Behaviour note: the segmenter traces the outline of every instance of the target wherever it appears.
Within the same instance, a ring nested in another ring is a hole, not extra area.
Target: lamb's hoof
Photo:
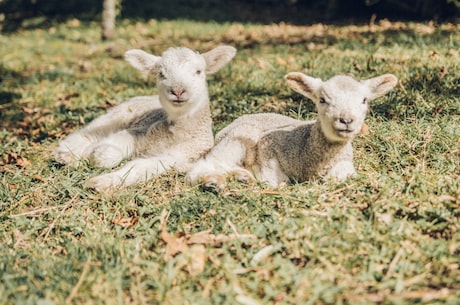
[[[118,165],[123,159],[123,155],[121,151],[116,147],[111,145],[103,144],[95,147],[91,154],[89,158],[92,164],[93,164],[97,167],[112,168]]]
[[[215,191],[219,192],[225,190],[226,186],[226,181],[224,176],[220,175],[212,174],[213,175],[208,175],[204,176],[200,179],[201,185],[201,187],[205,190],[211,191]]]
[[[245,170],[236,170],[231,172],[231,175],[235,177],[237,181],[242,183],[249,184],[255,182],[255,179],[251,173]]]
[[[122,183],[121,179],[117,176],[113,174],[109,173],[105,174],[94,177],[86,181],[83,186],[88,189],[92,189],[95,190],[100,193],[104,193],[108,194],[112,193],[117,189],[121,188]]]
[[[53,151],[54,160],[59,163],[61,164],[68,165],[73,167],[77,167],[81,162],[80,157],[75,154],[66,148],[58,147]]]

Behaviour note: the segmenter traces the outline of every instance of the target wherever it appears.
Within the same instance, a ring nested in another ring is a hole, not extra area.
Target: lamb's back
[[[290,117],[274,113],[261,113],[259,114],[250,114],[241,116],[219,132],[216,136],[216,143],[220,142],[223,138],[230,137],[247,139],[256,142],[268,132],[276,130],[291,130],[306,123],[303,121],[297,120]]]

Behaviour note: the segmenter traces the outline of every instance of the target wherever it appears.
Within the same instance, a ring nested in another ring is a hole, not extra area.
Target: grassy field
[[[0,304],[243,304],[460,304],[460,25],[380,21],[376,24],[343,26],[323,25],[300,26],[202,23],[186,21],[121,22],[118,28],[118,40],[101,43],[99,25],[72,20],[46,28],[27,28],[0,38],[0,172]],[[345,73],[364,78],[392,72],[401,80],[399,86],[388,95],[374,102],[367,120],[369,132],[355,140],[355,162],[359,175],[342,183],[314,181],[272,189],[262,185],[242,185],[232,181],[228,191],[218,194],[186,185],[182,173],[172,173],[107,196],[82,188],[83,181],[103,171],[89,165],[73,168],[58,165],[52,160],[50,152],[59,140],[128,97],[155,93],[154,82],[142,77],[121,58],[128,48],[140,48],[159,54],[168,47],[182,45],[204,52],[220,43],[238,47],[238,54],[228,66],[209,79],[215,132],[243,113],[275,112],[306,119],[316,117],[313,104],[287,88],[283,80],[285,72],[298,71],[326,79],[337,73]]]

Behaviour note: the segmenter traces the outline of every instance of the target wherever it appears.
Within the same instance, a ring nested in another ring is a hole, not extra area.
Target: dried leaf
[[[112,107],[117,105],[117,102],[116,101],[111,99],[107,99],[105,102],[107,106]]]
[[[362,68],[357,61],[353,61],[353,63],[352,63],[355,70],[359,72],[362,72],[363,70]]]
[[[67,101],[73,98],[79,97],[81,95],[77,92],[73,92],[73,93],[60,94],[62,95],[58,96],[58,101]]]
[[[434,51],[430,52],[429,57],[431,60],[437,60],[439,58],[439,54],[436,50],[432,50]]]
[[[450,195],[444,194],[445,195],[440,195],[439,198],[440,201],[448,201],[459,204],[460,202],[460,200]]]
[[[443,66],[439,68],[439,79],[443,79],[448,73],[448,71],[447,67]]]
[[[25,168],[31,166],[32,164],[29,160],[23,157],[19,157],[16,162],[18,166]]]
[[[190,245],[209,245],[215,247],[219,247],[224,243],[236,239],[255,239],[257,236],[250,234],[240,234],[236,233],[227,235],[223,234],[211,234],[211,229],[192,234],[184,233],[180,232],[175,235],[170,234],[167,230],[166,225],[169,213],[164,210],[160,216],[160,229],[161,231],[160,236],[166,243],[165,259],[168,260],[178,253],[183,253],[188,250]]]
[[[87,61],[80,61],[78,65],[79,65],[79,68],[81,72],[88,72],[90,71],[92,66],[91,62]]]
[[[359,133],[360,136],[365,136],[369,134],[369,128],[367,124],[365,123],[364,123],[361,128],[361,129]]]
[[[287,64],[286,60],[283,59],[279,57],[276,58],[276,63],[279,65],[287,65]]]
[[[166,225],[169,214],[166,210],[163,210],[160,216],[160,229],[161,231],[160,236],[166,243],[166,251],[164,256],[165,260],[168,260],[178,253],[185,252],[188,248],[187,244],[184,237],[179,237],[179,238],[175,236],[170,234],[167,230]]]
[[[269,66],[270,68],[270,64],[266,61],[259,58],[256,58],[256,64],[260,69],[264,70],[268,68]]]
[[[34,179],[42,182],[44,181],[44,178],[37,174],[34,174],[33,177]]]
[[[112,224],[122,226],[120,227],[127,228],[133,226],[138,222],[139,218],[136,214],[130,217],[117,216],[113,218],[112,223]]]

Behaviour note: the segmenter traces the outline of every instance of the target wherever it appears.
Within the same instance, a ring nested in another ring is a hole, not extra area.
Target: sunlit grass
[[[460,300],[460,177],[460,99],[459,72],[460,27],[450,24],[393,23],[386,21],[373,25],[348,26],[318,25],[307,26],[203,23],[188,21],[119,22],[117,40],[101,43],[99,25],[72,20],[42,29],[24,30],[0,37],[0,150],[2,157],[0,161],[0,304],[457,304]],[[299,71],[326,79],[339,72],[365,78],[391,72],[399,77],[400,85],[385,97],[374,102],[367,120],[369,132],[355,140],[355,162],[359,175],[342,183],[314,181],[272,189],[259,185],[244,185],[231,181],[229,191],[218,194],[186,185],[181,173],[172,173],[117,192],[111,196],[94,193],[81,187],[85,180],[103,171],[86,165],[76,168],[57,165],[51,158],[51,150],[61,138],[128,97],[156,93],[154,82],[139,75],[121,59],[128,48],[140,48],[159,54],[170,46],[184,45],[202,52],[222,43],[238,47],[238,53],[230,65],[208,79],[216,132],[242,113],[272,111],[298,118],[315,118],[313,104],[287,88],[282,78],[288,71]],[[209,230],[206,234],[251,234],[253,239],[233,239],[217,245],[195,243],[172,257],[165,256],[169,244],[161,235],[162,211],[169,211],[166,229],[179,240],[198,232]]]

